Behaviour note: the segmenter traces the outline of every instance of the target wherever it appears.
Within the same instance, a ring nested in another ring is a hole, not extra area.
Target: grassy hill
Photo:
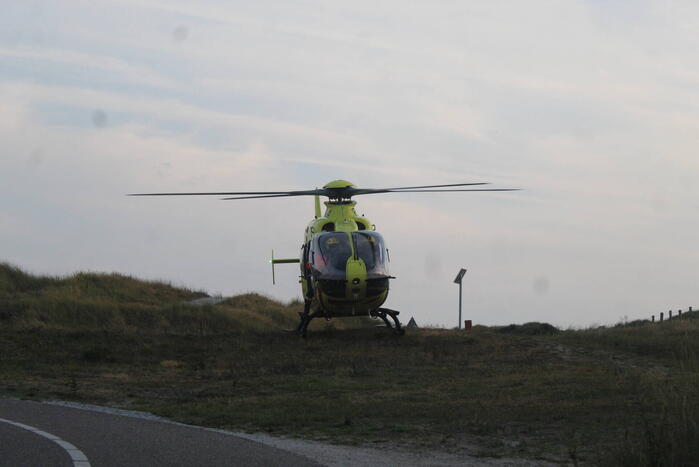
[[[192,305],[190,301],[209,296],[204,292],[175,287],[168,283],[141,280],[117,274],[78,273],[68,277],[48,277],[31,275],[12,265],[0,262],[0,324],[5,329],[22,330],[93,331],[120,333],[191,334],[262,332],[295,327],[302,304],[296,301],[286,305],[254,293],[228,298],[216,305]]]
[[[240,430],[259,431],[351,443],[385,444],[468,452],[484,456],[518,456],[562,462],[603,465],[689,465],[699,457],[699,320],[696,312],[664,323],[639,322],[584,330],[559,330],[545,323],[489,327],[477,326],[470,332],[439,329],[414,329],[399,338],[367,321],[315,321],[315,330],[306,341],[279,330],[295,326],[300,303],[282,304],[253,293],[231,298],[219,304],[196,307],[185,303],[206,294],[112,274],[80,274],[63,278],[35,277],[9,265],[0,265],[0,393],[28,398],[73,400],[149,411],[184,422]]]

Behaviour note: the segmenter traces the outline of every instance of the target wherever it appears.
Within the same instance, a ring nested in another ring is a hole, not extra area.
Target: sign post
[[[468,270],[461,268],[454,281],[454,283],[459,284],[459,308],[458,327],[459,331],[461,329],[462,315],[462,281],[465,274]]]

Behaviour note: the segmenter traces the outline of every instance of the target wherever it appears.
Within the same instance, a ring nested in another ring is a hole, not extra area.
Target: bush
[[[552,325],[547,323],[530,322],[520,325],[513,324],[496,329],[497,332],[505,334],[534,335],[550,335],[560,333],[559,329]]]
[[[643,392],[643,401],[638,402],[636,426],[626,433],[625,438],[604,463],[610,465],[627,467],[684,466],[696,465],[699,458],[699,390],[695,385],[686,383],[680,384],[668,384],[663,392],[647,390]]]

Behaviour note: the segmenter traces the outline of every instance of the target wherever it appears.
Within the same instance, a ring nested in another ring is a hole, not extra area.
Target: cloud
[[[121,81],[135,82],[142,86],[148,86],[158,88],[176,89],[182,85],[178,82],[169,78],[151,67],[137,65],[121,59],[102,55],[95,53],[84,53],[76,51],[56,49],[20,46],[15,48],[0,47],[0,58],[6,61],[11,58],[35,62],[43,65],[62,64],[73,66],[82,69],[89,68],[112,74]]]
[[[477,323],[504,323],[538,319],[561,324],[605,322],[622,314],[641,318],[655,308],[692,298],[699,259],[694,239],[699,190],[692,177],[699,167],[695,151],[699,117],[693,35],[697,6],[690,2],[641,2],[630,8],[620,3],[539,1],[527,3],[401,2],[334,4],[314,1],[291,5],[265,2],[224,4],[149,1],[48,4],[37,10],[18,4],[10,6],[0,20],[0,64],[5,72],[0,83],[0,161],[2,243],[13,261],[53,273],[83,268],[108,269],[165,278],[223,292],[263,290],[284,298],[298,295],[295,270],[275,289],[268,289],[268,249],[294,254],[312,210],[312,200],[284,199],[224,203],[207,199],[135,199],[122,196],[131,191],[249,190],[310,188],[339,177],[369,187],[484,181],[526,189],[515,193],[413,194],[358,197],[359,206],[385,235],[392,252],[394,281],[389,305],[416,315],[417,322],[454,323],[455,295],[453,276],[460,266],[469,268],[465,289],[467,315]]]

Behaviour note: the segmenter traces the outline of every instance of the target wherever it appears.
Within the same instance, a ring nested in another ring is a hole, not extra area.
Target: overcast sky
[[[526,190],[508,193],[391,194],[358,197],[358,211],[373,220],[391,250],[392,289],[386,305],[423,324],[456,326],[459,287],[451,282],[461,266],[468,269],[464,282],[464,318],[486,325],[545,321],[561,326],[586,326],[635,319],[699,303],[699,3],[692,1],[355,1],[351,2],[303,1],[27,1],[4,4],[0,31],[0,258],[36,273],[67,274],[80,270],[120,272],[229,295],[253,290],[285,301],[299,296],[296,265],[279,265],[274,287],[268,260],[272,247],[279,258],[296,256],[313,209],[313,198],[225,201],[214,198],[127,198],[129,192],[310,189],[343,178],[363,188],[488,181],[495,187],[520,187]]]

